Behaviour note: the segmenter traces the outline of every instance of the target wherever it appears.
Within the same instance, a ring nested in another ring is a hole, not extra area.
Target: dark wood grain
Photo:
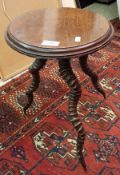
[[[98,14],[90,12],[86,10],[69,8],[57,8],[55,9],[45,9],[28,12],[20,16],[13,20],[13,22],[9,25],[6,36],[6,39],[9,45],[16,50],[22,53],[33,57],[37,56],[58,58],[63,57],[79,55],[83,55],[86,53],[90,53],[97,50],[102,47],[103,47],[109,42],[111,38],[113,33],[113,29],[109,22],[102,16]],[[60,42],[59,46],[47,46],[40,44],[45,40],[56,41]],[[75,42],[75,37],[78,36],[81,38],[80,42]]]

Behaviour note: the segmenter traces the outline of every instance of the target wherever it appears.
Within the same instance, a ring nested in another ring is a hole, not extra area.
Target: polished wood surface
[[[77,9],[69,8],[58,8],[54,9],[45,9],[33,11],[24,14],[14,19],[12,23],[8,27],[6,39],[9,45],[20,52],[21,52],[30,56],[35,56],[35,55],[48,57],[52,57],[71,56],[84,54],[85,52],[89,53],[94,51],[102,47],[110,41],[113,31],[112,27],[108,21],[102,16],[98,14],[90,12],[86,10]],[[43,40],[54,41],[60,42],[59,45],[53,46],[47,45],[43,45]],[[79,41],[75,39],[79,37]]]

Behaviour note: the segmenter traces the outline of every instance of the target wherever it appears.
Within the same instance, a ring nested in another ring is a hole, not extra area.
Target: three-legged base
[[[62,59],[58,61],[59,63],[59,69],[60,75],[64,80],[66,82],[70,89],[69,102],[68,117],[71,122],[76,130],[78,135],[77,142],[77,154],[79,157],[79,159],[84,169],[85,170],[86,170],[86,166],[83,155],[83,149],[85,137],[85,132],[82,124],[77,114],[77,104],[79,99],[81,95],[81,88],[79,83],[75,75],[72,70],[69,59]],[[24,108],[24,112],[26,113],[26,110],[29,108],[32,103],[33,99],[33,92],[38,88],[40,81],[39,70],[43,68],[45,66],[46,62],[46,60],[44,59],[36,59],[35,61],[29,69],[30,73],[32,74],[33,80],[31,85],[28,89],[26,93],[26,94],[28,98],[28,102]],[[105,94],[104,92],[100,86],[98,82],[98,78],[96,74],[90,69],[87,63],[88,56],[83,56],[79,58],[81,69],[82,67],[83,72],[89,76],[96,90],[97,89],[105,98]]]

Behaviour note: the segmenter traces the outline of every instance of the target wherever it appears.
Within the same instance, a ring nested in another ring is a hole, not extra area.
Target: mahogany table
[[[76,109],[79,98],[81,95],[81,90],[80,85],[74,73],[70,64],[70,60],[74,57],[79,59],[80,65],[84,73],[90,77],[93,84],[96,89],[105,97],[105,93],[99,85],[97,76],[88,66],[87,62],[88,54],[92,53],[102,48],[109,43],[113,34],[113,29],[110,23],[102,16],[98,14],[90,12],[86,10],[77,9],[69,8],[58,8],[54,9],[45,9],[28,12],[16,18],[11,22],[6,31],[5,38],[10,47],[19,52],[28,56],[36,58],[29,70],[33,77],[33,81],[31,85],[28,89],[26,93],[28,100],[24,108],[24,112],[29,108],[33,100],[33,92],[38,88],[40,80],[39,74],[39,70],[45,66],[47,60],[52,59],[56,59],[58,60],[60,76],[63,78],[70,88],[69,103],[69,109],[68,118],[72,123],[78,134],[77,145],[77,154],[82,165],[86,171],[86,165],[83,156],[82,152],[85,138],[85,133],[84,129],[80,120],[77,116],[77,109]]]

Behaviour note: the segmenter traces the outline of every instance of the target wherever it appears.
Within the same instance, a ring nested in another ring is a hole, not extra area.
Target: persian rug
[[[38,89],[34,94],[34,102],[28,110],[26,116],[24,115],[22,106],[26,102],[24,93],[31,82],[31,75],[27,72],[19,77],[14,79],[10,82],[0,88],[0,174],[3,175],[81,175],[120,175],[120,38],[117,26],[115,29],[116,32],[110,44],[93,54],[89,55],[89,65],[97,74],[101,85],[106,93],[106,99],[103,98],[93,87],[90,80],[81,70],[77,59],[71,60],[73,69],[82,87],[82,94],[77,107],[78,114],[84,126],[86,133],[86,138],[83,152],[87,166],[87,172],[84,171],[76,155],[76,140],[77,136],[76,132],[69,121],[67,116],[68,104],[69,89],[59,75],[57,62],[53,61],[48,61],[47,65],[41,72],[41,82]]]

